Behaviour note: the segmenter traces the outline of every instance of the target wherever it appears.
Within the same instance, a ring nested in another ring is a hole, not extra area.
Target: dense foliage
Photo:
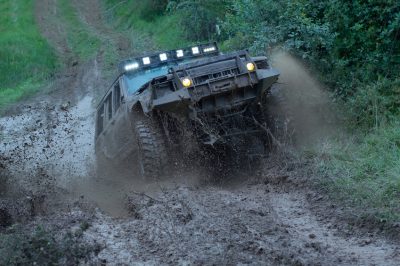
[[[168,2],[168,0],[149,0],[145,1],[135,1],[134,5],[133,5],[139,15],[140,18],[148,21],[152,21],[156,15],[157,16],[163,14],[167,6]]]
[[[227,8],[231,1],[227,0],[216,1],[212,0],[170,0],[168,6],[168,11],[179,14],[181,27],[184,31],[187,39],[197,41],[208,39],[209,40],[215,38],[219,21],[225,14]]]

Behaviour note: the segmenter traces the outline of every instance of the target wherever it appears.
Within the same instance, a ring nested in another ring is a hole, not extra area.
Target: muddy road
[[[80,263],[91,265],[174,264],[222,265],[243,264],[266,265],[400,265],[400,245],[393,240],[389,241],[375,231],[360,230],[351,227],[334,214],[339,207],[332,204],[316,191],[310,189],[305,163],[279,154],[272,154],[265,161],[261,175],[255,177],[244,172],[223,180],[212,181],[204,176],[208,172],[200,169],[176,171],[176,175],[162,182],[147,183],[139,182],[128,176],[104,178],[96,177],[94,169],[94,118],[96,99],[106,90],[105,65],[102,51],[88,61],[81,61],[73,55],[66,39],[63,23],[57,20],[57,1],[47,0],[37,0],[36,5],[37,19],[43,34],[56,49],[66,64],[64,72],[58,74],[49,93],[38,95],[14,107],[0,120],[1,130],[1,169],[7,178],[3,185],[3,193],[1,209],[9,214],[13,222],[20,222],[29,227],[40,224],[63,231],[73,230],[77,222],[84,219],[88,224],[81,238],[82,243],[99,245],[99,249]],[[102,41],[103,45],[109,41],[113,42],[119,55],[129,54],[129,41],[114,32],[105,24],[99,0],[71,1],[80,18]]]

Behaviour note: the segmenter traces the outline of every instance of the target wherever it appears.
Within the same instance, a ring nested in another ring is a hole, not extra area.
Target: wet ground
[[[395,242],[387,240],[378,233],[350,227],[338,217],[332,216],[338,207],[326,200],[323,195],[309,188],[309,179],[302,163],[281,155],[272,155],[266,159],[261,174],[256,177],[244,172],[223,180],[213,181],[205,177],[207,171],[201,169],[177,171],[172,177],[163,181],[147,183],[128,176],[103,178],[97,177],[94,170],[94,124],[95,100],[105,89],[104,71],[101,54],[87,62],[74,63],[74,58],[70,54],[61,23],[49,23],[56,21],[57,13],[54,0],[39,0],[37,4],[37,14],[43,33],[65,59],[67,67],[55,82],[50,93],[37,96],[12,109],[7,116],[0,118],[1,132],[1,169],[8,175],[7,188],[2,204],[9,204],[9,213],[14,222],[22,222],[28,226],[42,224],[54,226],[60,230],[71,230],[79,219],[85,219],[90,226],[83,233],[82,242],[99,245],[100,249],[86,264],[128,265],[145,263],[150,265],[171,264],[207,264],[222,265],[243,264],[268,265],[400,265],[400,246]],[[101,19],[99,0],[71,1],[79,10],[81,18],[102,38],[116,39]]]

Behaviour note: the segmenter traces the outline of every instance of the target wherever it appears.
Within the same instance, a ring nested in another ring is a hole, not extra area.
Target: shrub
[[[231,1],[225,0],[221,1],[205,0],[177,0],[173,1],[169,1],[168,8],[169,12],[175,12],[179,15],[181,28],[183,29],[188,40],[197,41],[216,39],[217,37],[216,27],[218,23],[224,16],[228,5]]]
[[[133,5],[137,11],[140,15],[140,18],[146,20],[146,21],[150,21],[154,20],[154,18],[161,15],[165,10],[167,6],[168,2],[167,0],[143,0],[139,1],[134,1]]]

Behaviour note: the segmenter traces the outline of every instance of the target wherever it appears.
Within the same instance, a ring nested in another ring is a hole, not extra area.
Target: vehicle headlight
[[[186,78],[181,79],[182,85],[187,88],[188,86],[189,88],[192,84],[192,82],[190,78],[186,77]]]
[[[248,71],[254,71],[255,70],[255,66],[254,63],[249,62],[249,64],[248,62],[246,66]]]

